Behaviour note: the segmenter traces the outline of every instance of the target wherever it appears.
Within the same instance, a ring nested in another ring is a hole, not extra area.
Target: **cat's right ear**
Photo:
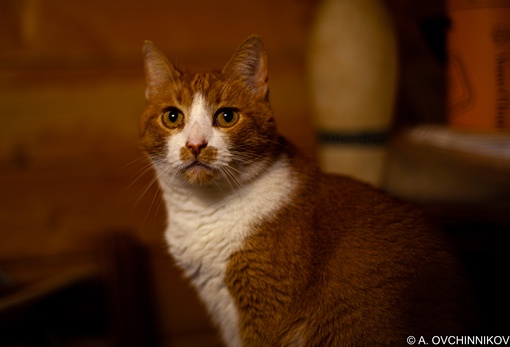
[[[268,84],[267,58],[263,43],[260,37],[256,35],[252,35],[245,40],[224,68],[222,72],[236,77],[245,83],[256,96],[267,100],[269,91]]]
[[[143,49],[144,57],[144,63],[147,85],[146,94],[146,98],[149,99],[165,86],[173,83],[181,76],[181,72],[170,63],[162,52],[150,41],[145,41]]]

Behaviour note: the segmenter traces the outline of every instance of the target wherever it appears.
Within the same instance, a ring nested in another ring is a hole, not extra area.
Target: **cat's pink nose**
[[[187,142],[186,145],[191,151],[194,155],[196,157],[200,154],[201,150],[207,146],[207,142],[203,141],[204,142]]]

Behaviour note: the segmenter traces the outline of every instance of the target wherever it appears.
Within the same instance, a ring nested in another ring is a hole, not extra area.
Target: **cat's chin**
[[[190,165],[186,167],[182,173],[183,177],[189,184],[197,186],[202,186],[209,185],[217,179],[218,174],[216,170],[206,165],[197,162]]]

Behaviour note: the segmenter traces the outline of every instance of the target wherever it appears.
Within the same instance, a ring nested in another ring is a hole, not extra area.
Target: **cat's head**
[[[261,173],[276,156],[278,139],[268,96],[267,61],[263,44],[258,36],[250,36],[239,48],[222,70],[209,73],[195,73],[182,71],[171,64],[152,42],[147,41],[144,46],[145,69],[147,82],[146,97],[148,102],[141,123],[142,146],[149,155],[157,169],[160,180],[172,181],[177,179],[187,184],[200,186],[213,184],[237,186]]]

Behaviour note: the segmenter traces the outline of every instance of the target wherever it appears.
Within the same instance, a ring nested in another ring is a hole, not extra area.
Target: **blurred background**
[[[261,35],[268,52],[271,96],[279,130],[312,158],[317,158],[328,171],[342,172],[342,161],[323,162],[332,152],[348,147],[349,158],[364,159],[354,165],[360,173],[377,170],[377,177],[366,181],[424,206],[432,218],[444,225],[460,250],[469,269],[480,304],[483,333],[509,334],[510,287],[504,280],[508,274],[510,237],[510,154],[508,128],[458,130],[448,118],[447,85],[447,38],[453,22],[445,1],[385,0],[377,3],[382,22],[368,16],[367,25],[389,38],[388,65],[374,65],[381,71],[389,71],[386,105],[390,105],[383,121],[339,130],[321,118],[317,94],[321,94],[321,83],[316,81],[318,56],[325,55],[320,21],[333,1],[308,0],[184,1],[128,1],[0,0],[0,346],[220,346],[219,340],[195,294],[167,254],[163,236],[165,221],[164,209],[152,171],[138,145],[138,120],[145,106],[145,85],[141,48],[144,40],[150,39],[179,67],[201,71],[223,66],[241,42],[252,33]],[[338,19],[332,35],[355,29]],[[370,2],[360,1],[356,14],[372,13]],[[376,151],[378,167],[362,153],[368,149]],[[374,109],[382,108],[371,97],[359,96]],[[377,58],[382,50],[377,47],[364,56]],[[321,65],[327,71],[341,70],[341,65]],[[339,49],[349,53],[349,43]]]

